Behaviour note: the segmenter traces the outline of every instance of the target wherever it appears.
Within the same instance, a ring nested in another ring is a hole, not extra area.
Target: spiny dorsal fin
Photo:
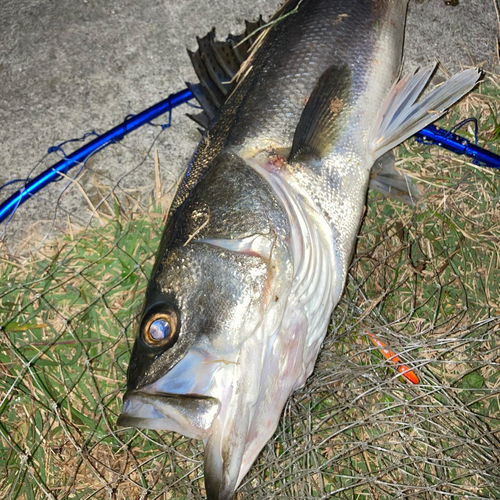
[[[254,42],[260,33],[259,28],[265,24],[261,16],[256,22],[246,22],[245,32],[239,35],[230,35],[226,41],[215,41],[215,27],[204,38],[197,38],[198,48],[195,52],[187,51],[200,82],[199,84],[187,84],[202,107],[203,112],[197,115],[187,115],[205,128],[209,127],[215,116],[234,86],[233,79],[240,69],[241,65],[248,57]]]
[[[199,124],[206,123],[210,124],[217,110],[216,106],[212,102],[209,98],[206,97],[207,93],[202,88],[200,84],[193,84],[186,82],[187,86],[191,91],[202,107],[203,111],[195,115],[190,114],[186,115]]]
[[[343,119],[338,119],[346,113],[341,113],[345,104],[348,100],[351,89],[351,69],[345,64],[341,66],[332,65],[321,75],[304,108],[294,135],[293,144],[289,158],[290,162],[299,161],[310,157],[322,158],[331,150],[343,126]]]

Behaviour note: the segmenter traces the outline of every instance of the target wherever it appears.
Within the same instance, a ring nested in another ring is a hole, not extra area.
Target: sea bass
[[[381,172],[374,182],[380,190],[404,192],[407,183],[395,169],[391,149],[437,118],[478,82],[477,70],[466,70],[417,101],[431,74],[432,68],[395,82],[400,70],[407,0],[289,0],[268,25],[257,23],[253,43],[233,36],[226,42],[216,42],[212,33],[199,41],[200,49],[191,56],[201,82],[192,87],[205,111],[197,120],[207,128],[190,167],[174,198],[147,291],[141,323],[130,361],[127,392],[118,425],[173,431],[205,441],[205,487],[209,499],[229,500],[275,429],[288,397],[310,376],[329,324],[331,313],[341,297],[362,217],[373,164]]]

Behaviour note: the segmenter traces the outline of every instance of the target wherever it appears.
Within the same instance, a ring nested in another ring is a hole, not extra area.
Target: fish
[[[393,148],[436,119],[477,84],[480,74],[476,69],[464,70],[420,98],[435,68],[425,68],[400,79],[407,0],[290,0],[267,22],[248,23],[246,33],[217,42],[214,30],[198,41],[199,49],[190,56],[201,83],[189,85],[204,110],[194,118],[205,131],[173,199],[147,290],[127,375],[127,389],[118,425],[172,431],[204,441],[204,483],[209,500],[230,500],[267,441],[272,437],[289,396],[304,384],[312,372],[328,328],[331,316],[342,295],[363,215],[368,186],[417,204],[418,192],[394,166]]]

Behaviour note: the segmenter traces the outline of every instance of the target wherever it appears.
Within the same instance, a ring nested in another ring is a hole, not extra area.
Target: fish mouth
[[[213,422],[220,412],[221,404],[219,400],[213,397],[195,394],[183,395],[171,393],[151,393],[134,390],[127,392],[124,396],[123,410],[117,421],[117,425],[121,426],[148,429],[174,431],[194,439],[206,439],[210,433]]]

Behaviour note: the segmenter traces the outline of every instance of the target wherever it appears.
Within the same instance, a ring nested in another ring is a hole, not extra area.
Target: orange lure
[[[402,375],[409,381],[414,384],[419,384],[419,379],[415,372],[405,365],[401,364],[401,359],[396,353],[391,350],[379,339],[373,333],[366,332],[373,344],[377,347],[384,357],[394,365],[398,372]]]

